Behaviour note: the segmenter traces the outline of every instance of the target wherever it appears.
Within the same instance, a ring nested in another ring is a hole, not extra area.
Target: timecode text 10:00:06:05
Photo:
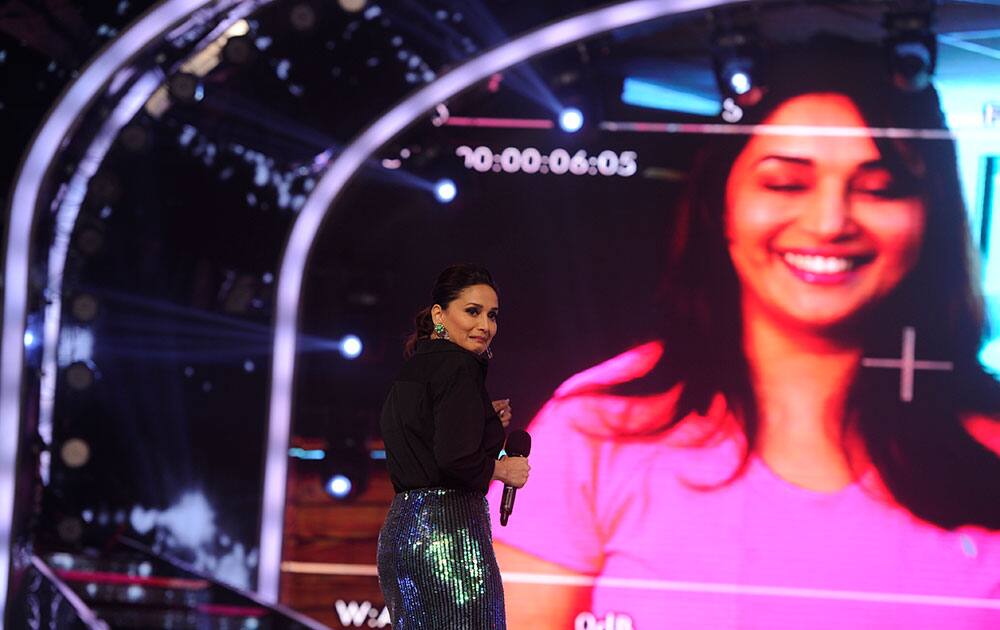
[[[605,150],[594,156],[589,156],[582,148],[571,155],[568,150],[559,147],[545,154],[533,147],[522,149],[508,147],[495,154],[489,147],[483,146],[473,148],[463,145],[456,148],[456,155],[463,158],[465,168],[481,172],[538,173],[617,176],[628,177],[637,173],[637,153],[633,151],[623,151],[619,153],[611,150]]]

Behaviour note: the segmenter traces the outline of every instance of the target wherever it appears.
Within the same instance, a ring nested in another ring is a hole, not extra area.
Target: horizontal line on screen
[[[281,571],[289,573],[318,574],[327,575],[356,576],[377,576],[377,565],[348,564],[338,563],[326,563],[291,561],[283,561],[281,564]]]
[[[635,590],[667,591],[834,600],[894,604],[905,604],[1000,610],[1000,599],[921,594],[896,593],[793,587],[625,578],[580,576],[516,572],[503,572],[503,581],[511,583],[575,586],[597,586]],[[294,573],[351,576],[377,576],[377,567],[373,565],[284,561],[281,566],[283,572]]]
[[[769,135],[823,137],[864,137],[939,140],[957,139],[965,136],[981,139],[985,136],[1000,136],[1000,127],[964,127],[949,129],[927,129],[884,127],[805,125],[741,124],[605,121],[598,124],[602,130],[613,132],[625,132],[685,134],[732,135]]]
[[[504,118],[476,117],[459,117],[451,116],[443,123],[448,126],[499,128],[549,129],[553,128],[554,124],[552,120],[544,119],[526,119]]]

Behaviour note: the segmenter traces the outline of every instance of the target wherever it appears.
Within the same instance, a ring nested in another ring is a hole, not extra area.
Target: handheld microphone
[[[531,437],[526,431],[520,430],[515,430],[508,435],[504,449],[507,455],[511,457],[526,457],[530,454],[531,446]],[[500,509],[501,525],[505,527],[512,512],[517,489],[516,488],[505,484]]]

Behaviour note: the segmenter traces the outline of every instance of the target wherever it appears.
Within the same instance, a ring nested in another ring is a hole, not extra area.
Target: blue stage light
[[[306,449],[298,447],[293,447],[289,449],[289,456],[293,458],[304,460],[323,460],[326,455],[324,450],[320,449]]]
[[[355,359],[363,352],[363,344],[360,338],[352,334],[350,334],[343,337],[340,343],[340,351],[343,356],[348,359]]]
[[[434,184],[434,193],[437,200],[442,203],[450,203],[457,196],[457,185],[450,179],[441,179]]]
[[[36,338],[33,332],[27,329],[24,334],[24,344],[25,348],[32,348],[36,342]]]
[[[622,102],[631,105],[686,113],[705,116],[716,116],[722,111],[718,89],[714,88],[706,93],[697,93],[691,88],[684,89],[659,81],[634,77],[625,77],[621,98]]]
[[[730,53],[716,63],[717,80],[724,97],[728,95],[732,97],[743,97],[751,94],[757,85],[755,74],[756,67],[754,57],[748,52],[741,53]],[[737,102],[742,105],[744,104],[739,98]]]
[[[582,112],[576,108],[565,108],[559,115],[559,125],[562,130],[568,133],[572,133],[577,131],[583,126],[584,120]]]
[[[1000,337],[992,340],[983,347],[978,357],[981,364],[995,374],[1000,375]]]
[[[329,495],[336,499],[341,500],[347,497],[351,492],[353,485],[350,479],[346,476],[342,474],[335,474],[328,479],[325,485],[325,489]]]

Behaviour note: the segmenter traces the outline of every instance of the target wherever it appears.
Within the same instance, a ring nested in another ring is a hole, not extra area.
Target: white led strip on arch
[[[279,579],[296,329],[302,278],[308,254],[324,216],[346,183],[370,155],[425,112],[482,79],[539,54],[606,31],[666,16],[733,3],[717,0],[634,0],[576,16],[540,29],[481,55],[424,87],[382,116],[334,161],[311,194],[294,225],[282,261],[279,278],[262,517],[258,592],[266,601],[277,601]],[[80,113],[86,111],[112,77],[148,45],[191,14],[212,4],[214,0],[164,0],[121,34],[89,64],[63,94],[37,134],[19,172],[11,200],[5,255],[3,313],[0,364],[0,459],[0,626],[2,630],[9,576],[11,532],[21,411],[21,396],[31,239],[42,183],[63,142],[72,131]]]
[[[31,241],[42,185],[66,138],[72,133],[79,118],[102,93],[109,81],[150,43],[202,7],[212,4],[213,0],[165,0],[146,13],[114,40],[84,68],[80,75],[63,93],[35,136],[17,174],[11,199],[4,255],[4,287],[2,333],[0,344],[0,442],[0,630],[4,625],[9,578],[11,541],[16,475],[17,448],[20,441],[21,401],[24,361],[24,338],[28,301],[28,281]]]
[[[584,13],[541,28],[488,51],[440,77],[405,99],[376,120],[332,162],[310,195],[294,223],[279,270],[276,305],[269,418],[262,514],[258,591],[262,597],[274,601],[278,598],[294,371],[296,338],[303,274],[309,253],[325,216],[346,184],[371,155],[425,113],[479,81],[535,56],[597,34],[654,19],[738,2],[714,0],[634,0]]]

